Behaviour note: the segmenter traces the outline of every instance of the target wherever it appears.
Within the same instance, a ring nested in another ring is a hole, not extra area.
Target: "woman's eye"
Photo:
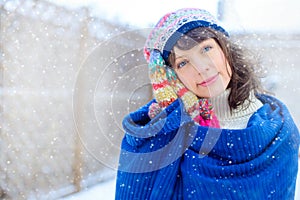
[[[211,50],[213,48],[210,46],[205,46],[204,48],[203,46],[202,52],[205,53]]]
[[[187,63],[187,61],[182,61],[177,64],[177,68],[181,68],[185,66]]]

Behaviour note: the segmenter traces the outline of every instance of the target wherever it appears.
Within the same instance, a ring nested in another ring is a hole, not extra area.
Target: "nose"
[[[191,65],[192,63],[193,68],[198,72],[196,73],[203,73],[203,72],[208,70],[209,68],[209,61],[205,59],[203,59],[195,58],[194,60],[193,58]]]

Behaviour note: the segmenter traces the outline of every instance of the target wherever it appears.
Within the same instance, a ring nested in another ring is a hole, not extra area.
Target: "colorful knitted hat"
[[[208,27],[220,32],[227,36],[229,36],[228,32],[220,26],[214,16],[207,11],[202,9],[192,8],[184,8],[167,14],[162,17],[155,26],[149,35],[144,48],[144,54],[147,61],[149,61],[150,55],[151,50],[156,49],[160,51],[164,59],[167,60],[169,55],[170,51],[176,43],[178,39],[191,30],[200,27]]]
[[[198,98],[195,94],[188,90],[178,78],[174,70],[166,64],[171,50],[178,40],[185,34],[191,30],[200,27],[209,27],[224,34],[228,37],[228,33],[219,25],[214,17],[210,13],[205,10],[193,8],[184,8],[168,14],[161,18],[149,35],[144,48],[144,55],[148,63],[149,69],[149,76],[151,80],[154,95],[156,99],[157,103],[153,103],[150,107],[149,112],[150,119],[154,117],[165,108],[178,98],[182,100],[186,111],[197,124],[205,126],[219,127],[219,122],[214,114],[212,106],[207,98]]]

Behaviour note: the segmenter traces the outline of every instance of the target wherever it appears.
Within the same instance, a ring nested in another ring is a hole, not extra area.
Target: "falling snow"
[[[92,13],[91,5],[88,9],[59,6],[47,1],[20,0],[12,1],[5,0],[0,2],[1,8],[1,39],[0,58],[2,77],[0,81],[1,86],[1,118],[4,123],[1,126],[0,149],[5,153],[0,160],[0,167],[5,172],[0,175],[0,198],[3,193],[14,200],[26,195],[27,199],[55,199],[74,192],[76,189],[73,183],[77,181],[83,188],[81,192],[62,199],[68,200],[85,199],[114,199],[115,177],[120,143],[123,133],[121,123],[124,115],[138,108],[151,99],[147,70],[141,50],[145,35],[137,34],[127,35],[122,38],[116,36],[128,30],[128,26],[114,16],[113,20],[101,18]],[[295,74],[299,74],[299,52],[300,44],[299,31],[299,17],[295,17],[296,23],[291,19],[292,29],[299,34],[278,34],[273,32],[260,34],[233,35],[242,44],[259,51],[263,58],[262,63],[268,76],[264,81],[264,85],[286,103],[295,117],[296,124],[300,124],[300,110],[299,105],[300,83]],[[104,41],[116,42],[114,48],[97,49]],[[141,45],[136,49],[125,51],[130,47],[132,38]],[[113,54],[105,59],[100,58],[102,53]],[[276,190],[270,190],[269,195],[271,199]],[[272,154],[268,159],[281,159]],[[227,148],[233,148],[233,144],[227,143]],[[155,161],[149,160],[149,165],[154,165]],[[129,188],[132,186],[124,184],[120,186]],[[189,192],[191,196],[197,191],[193,190]],[[273,144],[282,139],[277,137]],[[149,148],[156,148],[152,142]],[[299,199],[300,191],[296,191]],[[118,44],[124,44],[124,49]],[[227,164],[233,164],[230,159]],[[279,29],[273,27],[272,31]],[[232,16],[227,17],[232,20]],[[280,176],[279,172],[275,175]]]

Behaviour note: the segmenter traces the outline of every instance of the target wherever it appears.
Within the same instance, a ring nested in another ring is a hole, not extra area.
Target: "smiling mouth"
[[[216,76],[211,77],[200,83],[198,85],[205,87],[210,85],[214,83],[218,78],[218,76],[219,74],[214,75]]]

